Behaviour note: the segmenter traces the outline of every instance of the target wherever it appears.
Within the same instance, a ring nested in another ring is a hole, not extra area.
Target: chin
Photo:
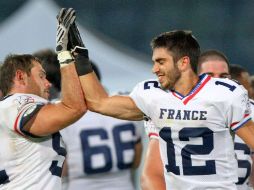
[[[168,88],[168,86],[166,85],[161,84],[161,88],[164,90],[167,90]]]

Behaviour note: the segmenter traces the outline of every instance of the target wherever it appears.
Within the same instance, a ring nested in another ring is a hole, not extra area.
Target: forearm
[[[254,159],[253,150],[251,150],[251,160],[252,158],[251,172],[249,178],[249,183],[251,187],[254,187],[254,166],[253,162],[254,164]]]
[[[148,143],[146,156],[143,168],[143,170],[141,178],[141,184],[142,190],[165,190],[166,188],[164,177],[163,166],[162,161],[160,155],[159,145],[159,141],[156,139],[149,139],[149,143]]]
[[[137,169],[139,167],[141,160],[143,147],[141,141],[139,142],[135,145],[135,153],[133,162],[132,167],[132,169]]]
[[[95,112],[99,113],[120,119],[129,120],[142,120],[143,118],[143,114],[137,107],[133,101],[129,96],[118,96],[120,95],[112,96],[108,96],[107,92],[106,91],[100,83],[97,78],[95,74],[93,72],[81,76],[79,77],[81,82],[82,88],[84,92],[85,97],[87,106],[89,110]]]
[[[76,73],[75,65],[72,63],[71,62],[68,66],[61,68],[61,73],[62,79],[61,84],[62,90],[61,95],[62,93],[61,102],[62,104],[68,108],[66,109],[74,110],[72,111],[77,112],[78,116],[79,114],[83,114],[86,110],[86,106],[83,93],[79,79]]]
[[[242,127],[237,130],[236,133],[250,148],[251,149],[253,150],[254,148],[254,137],[253,139],[254,133],[254,122],[250,120],[249,121],[245,123]]]
[[[108,99],[108,95],[106,91],[101,84],[97,78],[94,72],[92,72],[87,74],[86,74],[79,77],[81,83],[82,89],[83,89],[87,105],[89,110],[96,112],[100,112],[100,110],[103,105],[103,100],[104,102],[107,97]]]

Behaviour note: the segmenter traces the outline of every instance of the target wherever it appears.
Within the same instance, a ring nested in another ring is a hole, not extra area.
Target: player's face
[[[228,66],[226,62],[221,60],[210,60],[201,64],[201,66],[199,74],[201,74],[205,73],[213,77],[218,78],[230,78],[229,70]]]
[[[155,48],[153,52],[153,54],[152,59],[154,64],[152,70],[154,74],[156,74],[163,89],[170,89],[174,88],[175,85],[178,80],[181,76],[181,74],[178,68],[176,63],[174,63],[173,58],[170,52],[165,48]]]
[[[46,99],[50,98],[49,97],[49,90],[51,86],[51,84],[46,78],[46,73],[44,69],[42,68],[41,64],[36,61],[33,61],[33,65],[34,65],[31,70],[30,76],[28,76],[28,79],[27,84],[28,84],[27,88],[30,94],[31,93],[37,95]]]

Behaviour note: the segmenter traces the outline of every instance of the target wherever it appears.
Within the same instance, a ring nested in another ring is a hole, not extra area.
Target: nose
[[[46,85],[48,88],[52,87],[52,83],[50,83],[46,78]]]
[[[153,73],[155,74],[159,72],[159,68],[158,64],[154,63],[152,70]]]

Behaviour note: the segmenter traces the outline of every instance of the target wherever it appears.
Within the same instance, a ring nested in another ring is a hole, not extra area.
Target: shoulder
[[[247,94],[247,90],[239,83],[237,81],[226,78],[211,78],[210,83],[211,86],[213,86],[209,89],[220,95],[225,95],[225,96],[229,95],[236,96],[244,94]]]
[[[138,83],[134,88],[132,92],[135,91],[147,91],[157,89],[157,90],[160,89],[161,91],[161,86],[158,80],[156,79],[149,79]]]
[[[19,108],[23,108],[22,107],[28,104],[47,104],[48,102],[49,101],[45,99],[35,95],[31,94],[15,93],[17,94],[10,95],[5,97],[0,101],[2,106],[15,106]]]

